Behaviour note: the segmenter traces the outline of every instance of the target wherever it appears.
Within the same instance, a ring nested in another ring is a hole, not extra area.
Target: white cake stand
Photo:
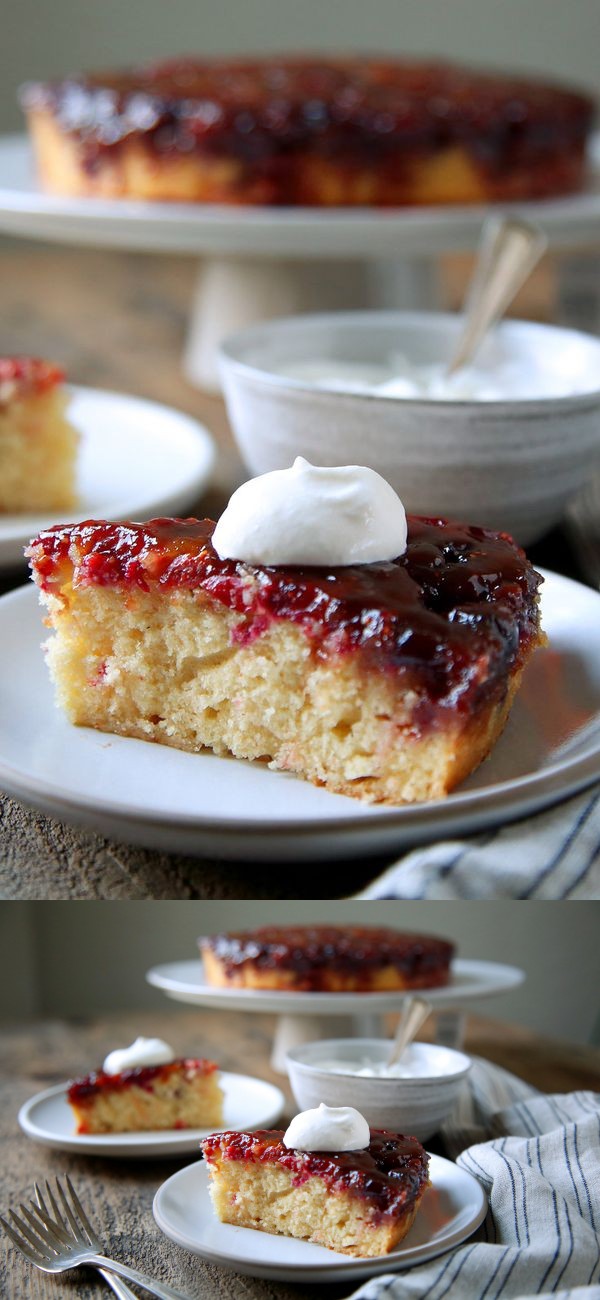
[[[303,1042],[334,1037],[384,1037],[383,1018],[386,1013],[398,1012],[410,992],[360,993],[313,993],[217,988],[206,983],[202,961],[194,959],[153,967],[146,974],[147,981],[175,1001],[227,1011],[274,1013],[278,1017],[272,1050],[271,1064],[275,1071],[286,1074],[285,1054],[288,1049]],[[465,1014],[463,1007],[466,1002],[501,994],[520,985],[525,978],[524,972],[516,967],[492,962],[458,959],[453,962],[450,983],[444,987],[422,991],[434,1007],[436,1023],[435,1032],[436,1041],[452,1047],[460,1047],[463,1041]]]
[[[432,259],[444,252],[473,250],[477,242],[482,222],[491,209],[483,206],[430,207],[389,210],[244,207],[69,198],[43,194],[37,186],[26,136],[0,137],[0,230],[11,234],[74,244],[157,253],[193,253],[201,255],[184,363],[188,379],[204,388],[217,388],[216,345],[230,332],[256,320],[303,311],[368,306],[434,307],[435,283]],[[600,135],[593,140],[590,185],[585,192],[562,199],[507,205],[502,210],[516,212],[541,224],[553,249],[575,249],[598,241],[600,229]]]

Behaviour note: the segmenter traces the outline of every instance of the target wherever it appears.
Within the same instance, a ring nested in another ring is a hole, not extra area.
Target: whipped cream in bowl
[[[161,1039],[139,1037],[128,1047],[111,1051],[107,1056],[103,1064],[104,1073],[111,1076],[117,1075],[126,1070],[172,1063],[176,1059],[173,1049]]]
[[[358,1110],[370,1127],[416,1136],[421,1142],[427,1140],[453,1111],[472,1061],[464,1053],[436,1044],[415,1042],[390,1070],[386,1064],[392,1048],[392,1040],[355,1038],[316,1041],[305,1043],[288,1051],[285,1062],[297,1105],[307,1111],[323,1102],[326,1107],[349,1107]]]
[[[448,378],[446,372],[463,320],[450,312],[368,311],[313,314],[260,322],[225,340],[220,353],[224,390],[232,428],[249,474],[287,469],[298,455],[319,466],[365,465],[376,471],[396,490],[409,514],[444,517],[508,532],[525,547],[560,522],[570,498],[587,483],[591,467],[599,460],[600,386],[600,339],[574,330],[511,319],[502,321],[484,342],[474,365]]]

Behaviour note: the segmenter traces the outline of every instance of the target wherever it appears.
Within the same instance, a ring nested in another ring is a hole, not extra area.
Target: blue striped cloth
[[[403,856],[356,897],[363,899],[492,899],[583,900],[600,898],[600,787],[595,788],[527,819],[497,828],[490,832],[458,840],[447,840],[414,849]]]
[[[600,1095],[588,1092],[545,1096],[499,1068],[476,1059],[458,1107],[442,1131],[446,1153],[482,1183],[490,1203],[486,1220],[467,1243],[446,1255],[405,1272],[377,1276],[352,1294],[362,1300],[487,1300],[524,1300],[552,1296],[554,1300],[600,1300]]]

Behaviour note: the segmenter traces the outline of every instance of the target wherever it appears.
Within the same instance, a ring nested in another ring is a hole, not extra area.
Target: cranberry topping
[[[262,635],[273,619],[292,620],[304,630],[315,654],[327,657],[359,650],[382,669],[405,672],[431,702],[464,712],[483,697],[506,688],[506,674],[521,663],[539,634],[536,594],[541,579],[508,535],[437,519],[410,517],[407,551],[398,560],[339,568],[254,566],[219,558],[211,543],[213,521],[159,519],[143,524],[116,524],[94,521],[44,530],[29,547],[34,576],[42,588],[59,590],[68,573],[77,587],[92,584],[144,590],[184,588],[214,600],[239,616],[231,634],[233,640],[244,645]],[[427,716],[427,700],[422,700],[419,725],[432,725],[436,718]]]
[[[283,1143],[283,1130],[266,1130],[253,1133],[226,1132],[213,1134],[201,1143],[206,1162],[234,1161],[281,1165],[292,1173],[294,1186],[300,1186],[312,1176],[319,1176],[332,1192],[347,1192],[369,1202],[379,1215],[394,1214],[409,1209],[428,1181],[428,1156],[417,1139],[371,1128],[371,1140],[367,1149],[349,1152],[304,1152],[287,1148]]]
[[[64,381],[65,373],[61,368],[45,360],[27,356],[16,356],[12,357],[0,357],[0,401],[10,399],[17,395],[33,392],[42,393]]]
[[[102,1069],[74,1081],[68,1086],[68,1101],[81,1105],[91,1104],[98,1092],[120,1092],[137,1087],[151,1092],[158,1078],[167,1078],[173,1074],[196,1074],[207,1075],[216,1070],[216,1063],[202,1058],[186,1058],[154,1066],[142,1066],[125,1070],[115,1075],[108,1075]]]
[[[270,926],[251,931],[214,935],[203,939],[202,944],[209,947],[230,975],[246,962],[262,969],[293,971],[300,977],[304,990],[317,990],[322,987],[323,968],[353,975],[392,965],[405,975],[416,978],[427,976],[432,985],[447,982],[454,945],[437,937],[402,933],[386,928],[349,926]]]
[[[294,158],[307,155],[349,166],[388,168],[392,185],[407,160],[455,145],[466,148],[479,168],[488,173],[551,165],[558,150],[568,162],[582,147],[593,118],[593,103],[587,95],[538,81],[492,73],[480,73],[439,63],[421,64],[360,57],[339,59],[282,58],[240,61],[180,59],[114,74],[84,76],[51,84],[35,83],[22,88],[24,108],[52,110],[61,128],[79,138],[84,164],[92,175],[104,157],[133,135],[159,157],[197,154],[234,157],[262,181],[259,202],[285,203],[311,200],[295,192]],[[568,167],[564,175],[557,171],[556,184],[568,184]]]

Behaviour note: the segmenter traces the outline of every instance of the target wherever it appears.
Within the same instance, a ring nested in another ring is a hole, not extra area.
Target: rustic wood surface
[[[2,314],[0,321],[0,353],[32,353],[47,356],[64,365],[72,382],[134,394],[178,407],[201,420],[214,435],[219,456],[211,488],[191,512],[216,517],[245,473],[229,430],[223,402],[188,385],[181,372],[181,357],[196,261],[188,257],[167,257],[56,247],[24,242],[0,243]],[[90,831],[73,828],[0,794],[0,897],[7,899],[120,899],[284,897],[341,897],[358,891],[396,858],[394,854],[348,862],[306,865],[234,863],[136,848],[107,840]],[[537,559],[552,568],[578,577],[574,559],[561,532],[546,540]],[[0,594],[29,580],[25,564],[16,570],[0,572]]]
[[[0,1082],[0,1136],[4,1156],[0,1166],[0,1210],[28,1198],[34,1181],[69,1173],[93,1224],[97,1227],[107,1253],[179,1288],[193,1300],[307,1300],[335,1300],[350,1293],[351,1287],[277,1283],[245,1278],[202,1261],[165,1239],[154,1223],[151,1210],[153,1196],[159,1185],[185,1162],[180,1159],[114,1160],[75,1156],[38,1146],[21,1134],[15,1122],[19,1106],[38,1091],[96,1067],[111,1048],[140,1034],[164,1036],[179,1053],[199,1052],[215,1058],[223,1068],[257,1075],[278,1084],[286,1092],[288,1116],[294,1112],[287,1081],[272,1071],[268,1061],[275,1019],[269,1016],[180,1009],[102,1017],[89,1022],[49,1021],[2,1030],[4,1065]],[[598,1087],[600,1051],[539,1037],[526,1029],[487,1018],[468,1018],[466,1049],[507,1068],[546,1092]],[[30,1268],[0,1233],[0,1294],[14,1300],[55,1300],[60,1296],[87,1300],[109,1294],[106,1286],[92,1274],[81,1271],[55,1279]]]

